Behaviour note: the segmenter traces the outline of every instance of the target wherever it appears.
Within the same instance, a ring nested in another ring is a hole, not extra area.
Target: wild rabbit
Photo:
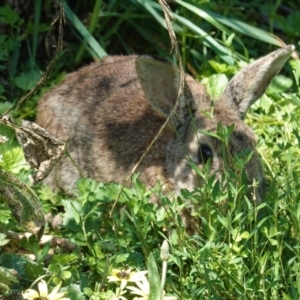
[[[117,182],[126,185],[129,174],[156,135],[174,107],[179,89],[179,71],[170,64],[165,61],[148,56],[133,56],[110,56],[66,76],[64,81],[44,95],[40,101],[38,110],[37,123],[46,129],[55,137],[63,141],[68,141],[67,150],[77,166],[68,158],[64,157],[51,172],[46,181],[52,187],[71,194],[74,184],[81,174],[103,182]],[[248,182],[258,181],[260,186],[253,196],[257,202],[262,198],[260,192],[263,182],[263,170],[256,148],[256,140],[253,133],[243,120],[248,109],[264,92],[272,79],[281,69],[294,50],[294,46],[290,45],[273,52],[251,63],[235,75],[218,101],[214,101],[213,118],[209,117],[207,113],[212,111],[210,98],[206,92],[204,86],[189,76],[185,76],[184,90],[179,99],[179,104],[175,113],[156,142],[146,155],[137,169],[140,174],[139,178],[150,188],[159,180],[165,191],[172,191],[177,195],[182,188],[191,189],[202,184],[191,166],[191,162],[201,168],[211,158],[211,172],[222,172],[223,165],[219,140],[211,136],[203,134],[199,130],[215,132],[219,123],[226,126],[234,124],[234,129],[229,142],[229,149],[232,156],[248,148],[255,152],[246,167]]]

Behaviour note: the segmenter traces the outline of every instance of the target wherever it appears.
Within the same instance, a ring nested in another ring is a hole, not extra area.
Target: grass
[[[135,299],[128,286],[139,287],[137,283],[130,280],[133,272],[148,270],[147,278],[150,285],[149,299],[158,299],[163,285],[167,295],[182,299],[298,299],[300,295],[300,235],[300,189],[299,134],[300,106],[299,83],[300,65],[298,60],[291,60],[280,75],[274,81],[260,101],[253,106],[246,120],[258,137],[258,150],[262,158],[267,180],[266,195],[258,206],[247,198],[248,184],[230,172],[225,173],[223,184],[208,175],[208,169],[196,172],[206,180],[206,185],[192,191],[182,190],[181,195],[173,200],[162,193],[159,184],[150,192],[134,177],[132,188],[121,189],[120,185],[98,183],[89,179],[82,179],[77,183],[78,190],[74,198],[52,192],[47,186],[39,185],[34,188],[44,212],[60,213],[63,220],[63,227],[58,231],[50,227],[45,228],[47,233],[59,236],[76,245],[75,249],[61,246],[51,247],[49,242],[40,247],[36,238],[22,239],[13,253],[6,248],[9,230],[17,233],[20,229],[7,203],[0,203],[0,298],[31,288],[37,289],[36,283],[43,277],[50,290],[62,281],[62,289],[70,299]],[[239,1],[206,3],[177,0],[170,5],[175,17],[174,26],[185,70],[203,81],[212,95],[218,96],[220,89],[245,61],[267,53],[283,42],[296,44],[298,19],[295,4],[291,1],[266,3],[254,0],[247,4]],[[159,55],[175,62],[175,56],[169,55],[170,47],[168,33],[165,29],[163,13],[158,3],[154,1],[125,0],[121,1],[96,1],[83,4],[79,1],[65,3],[66,24],[64,31],[65,50],[60,53],[50,77],[36,95],[29,98],[20,108],[11,114],[17,123],[22,119],[34,119],[36,103],[41,93],[61,79],[63,71],[73,70],[90,61],[111,54],[143,53]],[[0,73],[0,113],[4,112],[33,87],[41,77],[40,69],[45,69],[55,51],[52,47],[57,39],[57,25],[49,26],[59,11],[51,1],[36,1],[35,9],[0,6],[0,19],[5,26],[0,36],[3,45],[0,49],[1,68]],[[0,146],[0,169],[28,184],[28,176],[31,172],[11,129],[0,125],[1,134],[11,139]],[[199,230],[190,237],[184,229],[180,215],[187,199],[196,206],[191,215],[197,220]],[[168,240],[169,256],[167,260],[161,258],[161,245]],[[36,255],[35,262],[17,251],[21,248]],[[161,206],[150,204],[152,192],[159,197]],[[1,177],[0,189],[9,183],[6,177]],[[237,168],[243,169],[244,159],[236,160]],[[114,273],[117,281],[108,282],[107,277]],[[127,286],[121,290],[121,279]],[[27,20],[34,14],[33,24]],[[55,252],[48,257],[50,247]],[[165,284],[160,280],[166,275]],[[112,209],[117,198],[117,206]],[[26,220],[31,220],[31,213]]]

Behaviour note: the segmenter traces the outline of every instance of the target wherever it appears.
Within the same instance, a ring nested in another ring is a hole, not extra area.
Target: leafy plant
[[[265,198],[258,206],[248,199],[248,193],[256,189],[256,182],[245,181],[244,167],[251,157],[252,153],[242,153],[226,162],[234,165],[235,172],[226,172],[221,179],[209,175],[209,164],[201,171],[195,167],[195,172],[205,180],[206,184],[191,191],[185,190],[174,200],[162,193],[159,184],[149,192],[134,176],[131,188],[99,183],[86,178],[79,181],[73,196],[61,195],[42,185],[34,188],[45,211],[62,217],[62,222],[58,232],[56,226],[46,228],[47,234],[56,235],[56,245],[53,240],[40,244],[35,237],[21,239],[11,254],[7,247],[9,237],[0,235],[0,293],[6,295],[32,289],[37,291],[42,279],[49,291],[56,288],[71,299],[134,299],[132,292],[139,289],[151,299],[160,296],[181,299],[299,299],[299,283],[300,186],[299,135],[300,105],[299,84],[300,60],[292,60],[281,75],[276,78],[264,96],[252,108],[246,120],[258,137],[258,148],[264,164],[267,181]],[[271,45],[296,44],[297,32],[297,5],[295,1],[226,1],[185,1],[177,0],[170,3],[174,18],[173,23],[186,71],[203,82],[212,98],[217,98],[232,75],[251,58],[270,51]],[[65,50],[59,54],[48,82],[19,109],[11,114],[17,122],[25,118],[33,119],[39,94],[63,79],[64,73],[108,54],[144,53],[157,55],[175,62],[175,57],[169,55],[170,43],[161,6],[155,1],[126,0],[120,1],[67,1],[64,5],[66,20],[63,38]],[[0,6],[0,63],[0,113],[4,113],[41,78],[41,72],[51,61],[58,41],[57,24],[49,26],[57,17],[60,7],[52,1],[36,0],[33,7],[12,2]],[[0,147],[0,171],[9,173],[28,183],[29,167],[25,164],[21,149],[16,142],[12,131],[1,126],[0,131],[11,139]],[[0,203],[0,226],[3,231],[17,231],[17,224],[7,206]],[[189,208],[192,203],[191,217],[199,229],[190,236],[185,230],[180,215],[183,209]],[[215,137],[224,142],[224,152],[233,127],[219,127]],[[165,240],[169,246],[169,258],[161,258],[160,247]],[[139,272],[145,276],[138,281],[130,281],[130,276]],[[36,256],[34,261],[26,257],[20,248]],[[109,276],[116,276],[116,281],[108,281]],[[150,203],[159,198],[159,205]]]

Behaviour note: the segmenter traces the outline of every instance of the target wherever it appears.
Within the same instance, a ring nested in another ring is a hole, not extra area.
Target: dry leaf
[[[36,124],[31,122],[23,122],[23,125],[20,127],[15,127],[16,134],[19,142],[23,149],[26,160],[30,165],[36,172],[32,176],[32,181],[33,185],[34,185],[46,178],[55,164],[62,156],[64,152],[65,145],[61,142],[50,135],[47,131]]]

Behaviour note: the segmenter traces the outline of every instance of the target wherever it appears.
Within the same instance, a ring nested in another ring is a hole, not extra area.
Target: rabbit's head
[[[153,109],[165,117],[171,116],[167,126],[172,126],[176,133],[176,138],[171,139],[167,146],[166,153],[166,162],[167,178],[169,185],[177,193],[183,188],[191,189],[203,184],[203,179],[196,175],[193,165],[201,169],[209,160],[211,173],[219,177],[224,173],[224,169],[231,168],[233,159],[237,156],[252,152],[252,156],[242,171],[246,174],[249,185],[257,182],[257,188],[251,188],[250,192],[254,201],[261,202],[264,178],[262,165],[256,149],[256,136],[243,120],[248,109],[264,92],[273,78],[283,66],[294,50],[294,46],[291,45],[276,51],[251,63],[236,74],[229,83],[220,99],[213,101],[204,90],[203,86],[188,76],[185,80],[183,90],[178,98],[177,107],[174,108],[180,86],[180,72],[170,64],[148,57],[141,57],[136,60],[136,67],[138,76],[146,97]],[[232,131],[227,141],[216,134],[222,126],[230,127]]]

